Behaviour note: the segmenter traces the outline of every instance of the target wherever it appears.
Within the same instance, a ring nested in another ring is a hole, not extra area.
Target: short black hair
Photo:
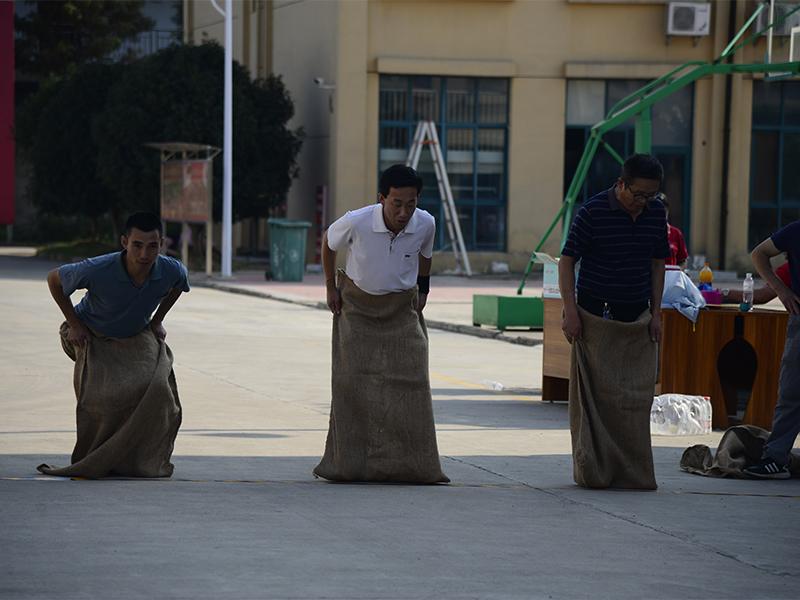
[[[421,193],[423,185],[422,179],[416,171],[416,170],[408,166],[401,164],[395,164],[384,170],[380,177],[379,184],[379,193],[385,197],[389,195],[391,188],[416,187],[418,196]]]
[[[661,164],[656,157],[648,154],[634,154],[627,158],[624,163],[622,168],[620,177],[624,182],[629,183],[636,179],[643,179],[663,181],[664,172]]]
[[[132,229],[137,229],[143,232],[158,231],[160,235],[163,235],[163,227],[162,222],[159,216],[150,212],[136,212],[129,216],[125,224],[125,235],[129,235]]]

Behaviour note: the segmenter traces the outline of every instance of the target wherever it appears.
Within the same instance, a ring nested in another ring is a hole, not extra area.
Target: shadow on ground
[[[41,280],[43,284],[48,271],[59,266],[62,263],[30,257],[0,256],[0,279],[7,280],[34,281]]]
[[[64,463],[66,456],[1,455],[0,515],[5,547],[14,549],[3,560],[0,596],[19,598],[100,598],[142,598],[480,598],[589,597],[599,588],[607,598],[797,597],[798,575],[795,558],[798,482],[744,482],[709,480],[688,475],[658,479],[663,487],[655,494],[582,490],[569,482],[568,456],[444,456],[444,469],[455,482],[448,486],[369,485],[328,484],[309,475],[317,457],[263,457],[177,456],[175,478],[162,480],[74,480],[34,476],[32,467],[41,462]],[[758,488],[762,495],[744,493]]]
[[[437,425],[460,425],[499,429],[562,430],[568,429],[568,422],[566,418],[567,405],[546,403],[539,401],[513,400],[490,400],[434,399],[433,403]],[[464,396],[471,396],[468,391]]]

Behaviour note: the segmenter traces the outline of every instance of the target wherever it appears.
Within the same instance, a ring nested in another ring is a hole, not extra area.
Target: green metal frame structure
[[[605,134],[630,119],[635,118],[634,150],[638,153],[650,153],[652,145],[652,132],[651,109],[653,105],[699,79],[713,75],[730,75],[740,73],[784,74],[796,77],[800,72],[800,62],[736,64],[728,62],[736,51],[749,44],[799,10],[800,6],[777,19],[764,29],[737,43],[766,7],[763,3],[754,12],[714,62],[690,61],[680,66],[619,101],[608,111],[606,118],[592,127],[589,139],[561,207],[532,254],[516,293],[521,295],[535,260],[535,253],[540,251],[560,220],[564,225],[562,233],[561,249],[565,244],[576,201],[597,150],[602,146],[621,165],[625,160],[602,139]]]

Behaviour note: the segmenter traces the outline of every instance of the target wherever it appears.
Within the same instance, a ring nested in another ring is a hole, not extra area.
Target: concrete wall
[[[199,44],[207,40],[215,40],[224,46],[224,17],[217,12],[210,1],[202,0],[186,0],[184,15],[185,20],[184,35],[186,41]],[[233,41],[234,45],[233,52],[234,60],[246,65],[249,52],[245,55],[244,50],[245,37],[243,27],[243,13],[249,12],[249,2],[233,1]],[[224,0],[217,0],[218,5],[224,9]]]
[[[300,2],[283,1],[274,3],[273,14],[273,72],[281,76],[294,101],[295,115],[290,124],[291,128],[303,127],[306,136],[299,157],[300,178],[291,187],[288,202],[288,214],[290,218],[312,219],[316,185],[329,185],[329,145],[334,114],[330,110],[334,108],[335,90],[322,89],[314,83],[314,78],[320,77],[329,85],[335,85],[336,45],[336,33],[332,26],[337,20],[338,8],[336,2],[308,1]]]
[[[273,30],[272,44],[273,52],[273,72],[282,78],[294,101],[295,115],[290,124],[291,128],[303,127],[305,135],[298,161],[300,176],[292,185],[287,201],[288,217],[315,222],[317,187],[326,186],[328,198],[332,194],[330,157],[331,132],[334,126],[336,89],[325,89],[336,85],[337,37],[335,25],[338,21],[338,7],[336,3],[316,0],[298,2],[286,1],[274,2],[272,10]],[[307,255],[309,262],[314,262],[317,251],[317,230],[312,227],[309,231]],[[321,78],[324,82],[320,86],[314,82],[315,78]]]

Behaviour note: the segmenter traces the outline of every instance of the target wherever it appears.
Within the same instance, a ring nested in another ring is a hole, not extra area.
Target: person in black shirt
[[[655,157],[637,154],[626,160],[615,186],[592,197],[578,211],[570,230],[559,265],[560,284],[565,308],[563,330],[568,340],[580,338],[581,328],[577,305],[597,316],[610,316],[615,320],[632,323],[649,305],[653,318],[650,327],[651,339],[660,340],[660,309],[664,278],[665,260],[670,254],[667,233],[666,209],[657,197],[663,176],[663,168]],[[577,285],[577,301],[574,293],[575,265],[579,260],[580,270]]]
[[[655,157],[637,153],[625,161],[619,178],[613,187],[591,198],[577,211],[559,262],[560,289],[564,304],[562,329],[572,348],[569,398],[575,480],[579,485],[595,488],[613,487],[643,489],[656,489],[649,429],[649,415],[655,387],[658,342],[661,336],[661,300],[664,284],[665,259],[669,256],[666,209],[658,198],[664,170]],[[579,261],[580,265],[576,295],[575,268]]]
[[[748,476],[764,479],[788,479],[797,468],[797,455],[793,455],[791,451],[800,430],[800,219],[787,225],[759,244],[750,255],[758,272],[778,297],[789,313],[789,319],[780,373],[778,398],[773,417],[772,431],[764,447],[761,461],[743,470]],[[790,285],[786,285],[772,269],[770,259],[784,252],[789,256]],[[795,465],[790,469],[792,461]]]

